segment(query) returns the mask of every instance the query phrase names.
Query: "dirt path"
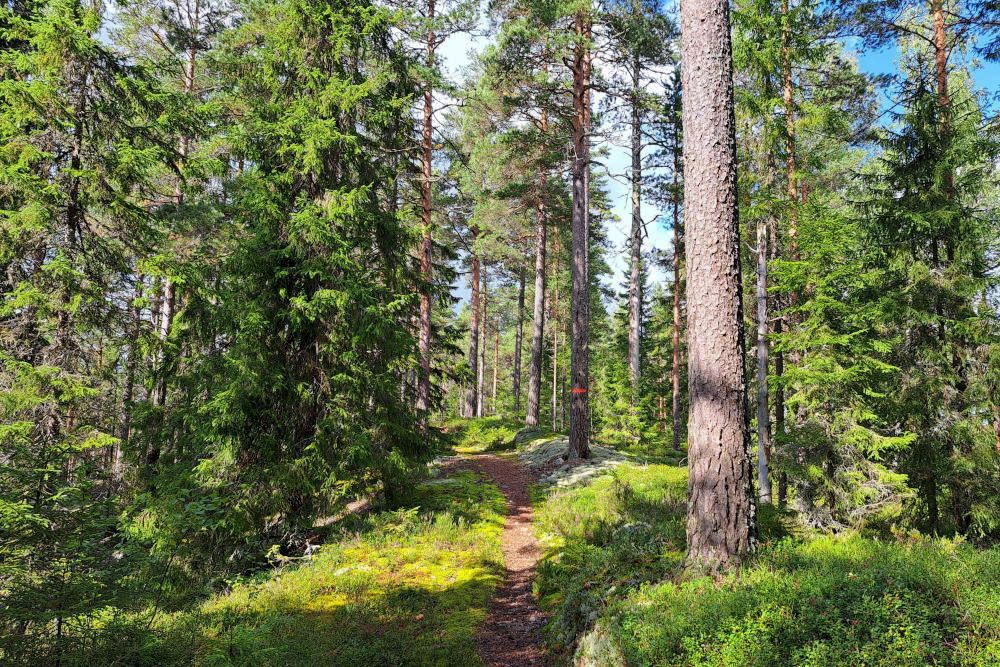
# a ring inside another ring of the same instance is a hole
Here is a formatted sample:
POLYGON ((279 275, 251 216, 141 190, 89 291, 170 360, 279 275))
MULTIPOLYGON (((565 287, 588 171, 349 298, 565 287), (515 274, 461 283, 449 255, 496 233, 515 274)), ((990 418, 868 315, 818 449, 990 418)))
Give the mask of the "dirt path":
POLYGON ((541 630, 545 620, 532 593, 532 583, 541 551, 532 529, 532 510, 529 494, 529 487, 533 480, 532 475, 516 462, 492 455, 480 455, 464 459, 464 464, 489 476, 501 489, 508 501, 508 514, 502 537, 502 546, 506 568, 506 577, 494 594, 485 623, 481 627, 476 638, 478 654, 489 667, 525 666, 542 666, 548 664, 542 646, 541 630))

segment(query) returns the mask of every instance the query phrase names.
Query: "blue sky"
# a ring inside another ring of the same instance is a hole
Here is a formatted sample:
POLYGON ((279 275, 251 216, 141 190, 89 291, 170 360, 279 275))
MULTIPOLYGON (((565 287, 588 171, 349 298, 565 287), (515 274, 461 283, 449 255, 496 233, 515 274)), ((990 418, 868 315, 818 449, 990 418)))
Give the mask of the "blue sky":
MULTIPOLYGON (((604 166, 611 177, 607 181, 609 193, 619 220, 611 222, 608 233, 612 246, 607 256, 613 271, 610 281, 617 291, 626 273, 628 254, 625 244, 630 223, 630 209, 629 188, 625 179, 630 159, 624 142, 612 137, 609 155, 604 166)), ((466 72, 471 53, 479 50, 487 42, 465 35, 456 35, 443 45, 440 52, 445 69, 453 80, 460 80, 466 72)), ((853 53, 861 71, 871 75, 898 73, 898 51, 894 45, 875 50, 860 51, 856 42, 849 42, 848 47, 853 53)), ((1000 106, 998 98, 1000 91, 1000 64, 975 62, 972 70, 976 87, 987 94, 994 111, 1000 106)), ((672 233, 669 227, 669 216, 648 225, 649 236, 644 243, 644 250, 652 249, 671 250, 672 233)), ((660 212, 647 203, 643 205, 643 218, 649 222, 660 212)), ((665 280, 667 276, 654 267, 651 271, 651 283, 665 280)), ((891 106, 893 90, 881 91, 883 107, 891 106)), ((464 299, 468 291, 463 283, 456 294, 464 299)))

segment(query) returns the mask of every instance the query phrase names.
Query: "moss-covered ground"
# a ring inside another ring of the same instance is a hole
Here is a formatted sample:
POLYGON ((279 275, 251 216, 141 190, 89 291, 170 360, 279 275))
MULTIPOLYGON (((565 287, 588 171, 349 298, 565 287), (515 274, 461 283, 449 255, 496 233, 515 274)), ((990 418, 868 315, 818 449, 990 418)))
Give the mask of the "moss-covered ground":
POLYGON ((479 665, 474 643, 475 627, 485 618, 488 599, 503 572, 500 538, 506 506, 502 495, 494 485, 468 471, 419 483, 399 510, 374 512, 356 520, 308 561, 258 581, 240 584, 191 611, 160 618, 152 640, 137 661, 157 665, 404 665, 479 665))
MULTIPOLYGON (((636 456, 578 482, 541 484, 534 489, 536 530, 545 551, 534 586, 542 607, 550 616, 544 640, 556 662, 608 666, 619 665, 899 667, 918 666, 994 667, 1000 664, 1000 550, 975 547, 960 541, 913 536, 823 535, 791 530, 791 517, 768 507, 761 514, 757 553, 744 568, 717 579, 695 576, 684 570, 686 474, 680 454, 669 453, 648 464, 636 456)), ((346 519, 312 558, 239 584, 190 610, 157 616, 127 664, 170 665, 477 665, 475 633, 503 571, 500 543, 506 503, 495 485, 471 472, 456 472, 415 483, 401 505, 346 519)), ((502 452, 532 465, 531 453, 552 440, 537 434, 515 441, 518 424, 494 418, 442 424, 456 453, 502 452)))

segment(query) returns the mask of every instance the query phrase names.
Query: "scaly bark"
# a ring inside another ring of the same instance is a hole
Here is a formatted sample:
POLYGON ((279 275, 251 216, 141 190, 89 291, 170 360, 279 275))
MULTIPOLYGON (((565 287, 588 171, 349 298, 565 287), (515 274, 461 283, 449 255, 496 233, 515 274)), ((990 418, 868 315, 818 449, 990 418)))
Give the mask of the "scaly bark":
POLYGON ((569 458, 589 458, 589 272, 589 215, 588 196, 590 96, 590 46, 591 20, 588 11, 580 10, 575 17, 574 26, 576 38, 571 66, 573 78, 572 91, 572 144, 573 148, 572 169, 572 258, 571 263, 572 283, 571 306, 571 380, 569 458))
POLYGON ((752 549, 755 529, 755 511, 747 425, 741 275, 738 226, 735 136, 729 8, 727 0, 684 0, 680 8, 682 55, 684 158, 685 189, 684 198, 687 273, 688 351, 690 411, 688 430, 689 500, 687 518, 688 560, 695 567, 717 570, 739 565, 752 549))

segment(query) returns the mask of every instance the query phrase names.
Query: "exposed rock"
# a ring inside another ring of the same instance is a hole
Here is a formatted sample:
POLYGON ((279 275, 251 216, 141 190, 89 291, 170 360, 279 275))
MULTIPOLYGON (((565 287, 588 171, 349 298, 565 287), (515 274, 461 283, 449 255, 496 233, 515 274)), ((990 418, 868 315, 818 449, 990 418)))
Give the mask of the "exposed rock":
POLYGON ((605 447, 595 445, 591 449, 591 458, 584 460, 569 460, 569 445, 568 438, 564 436, 554 436, 535 440, 523 447, 518 455, 524 464, 542 474, 540 482, 564 487, 577 485, 606 472, 629 460, 625 454, 605 447))
POLYGON ((622 651, 610 633, 605 630, 602 625, 599 623, 581 638, 573 659, 573 664, 577 667, 625 667, 627 663, 622 651))

